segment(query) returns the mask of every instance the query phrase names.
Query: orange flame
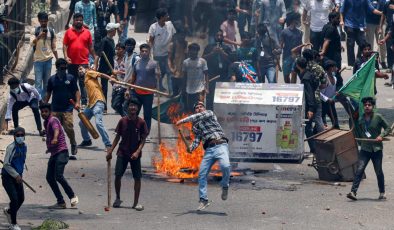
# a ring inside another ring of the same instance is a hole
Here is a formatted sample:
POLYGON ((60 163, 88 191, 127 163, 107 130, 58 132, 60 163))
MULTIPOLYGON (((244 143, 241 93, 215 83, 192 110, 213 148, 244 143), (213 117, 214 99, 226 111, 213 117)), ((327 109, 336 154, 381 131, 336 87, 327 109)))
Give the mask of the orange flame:
MULTIPOLYGON (((201 145, 190 154, 187 151, 186 146, 181 137, 179 133, 174 147, 170 147, 165 143, 160 144, 159 150, 161 157, 152 157, 152 163, 158 173, 164 173, 169 176, 185 179, 188 178, 197 178, 201 161, 204 155, 204 151, 201 145)), ((180 104, 175 103, 170 105, 167 111, 167 114, 171 119, 174 124, 179 120, 189 115, 187 114, 183 114, 179 116, 180 112, 180 104)), ((192 128, 192 123, 187 123, 183 125, 183 129, 189 131, 191 140, 195 139, 193 133, 191 132, 192 128)), ((219 166, 216 164, 211 168, 214 170, 219 170, 219 166)), ((221 173, 215 173, 219 175, 220 177, 221 173)))

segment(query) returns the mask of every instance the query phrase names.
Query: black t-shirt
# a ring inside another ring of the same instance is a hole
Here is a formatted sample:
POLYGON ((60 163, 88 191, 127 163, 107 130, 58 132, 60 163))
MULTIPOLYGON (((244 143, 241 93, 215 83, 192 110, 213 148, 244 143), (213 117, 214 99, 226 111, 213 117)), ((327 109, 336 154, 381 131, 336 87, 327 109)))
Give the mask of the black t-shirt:
POLYGON ((117 0, 117 11, 119 14, 120 20, 124 20, 125 19, 124 16, 125 6, 125 2, 128 0, 117 0))
POLYGON ((332 60, 337 60, 337 58, 336 57, 341 55, 341 42, 340 35, 336 26, 332 25, 331 23, 327 23, 323 28, 322 30, 323 38, 326 39, 330 40, 330 42, 328 48, 327 48, 325 56, 332 60))
MULTIPOLYGON (((101 44, 99 51, 99 53, 100 55, 103 50, 106 55, 109 61, 113 68, 114 64, 115 48, 115 44, 113 39, 106 36, 106 37, 102 39, 101 44)), ((103 56, 100 58, 99 67, 99 72, 100 72, 108 74, 112 73, 110 68, 107 64, 103 56)))
POLYGON ((50 77, 48 81, 47 90, 48 93, 52 93, 52 112, 70 112, 73 110, 73 106, 69 100, 72 99, 75 101, 75 94, 78 90, 77 82, 73 75, 68 74, 62 78, 59 77, 58 74, 55 74, 50 77))
POLYGON ((232 63, 229 67, 228 76, 228 81, 230 80, 232 76, 235 76, 236 78, 236 82, 242 82, 242 73, 239 67, 240 62, 236 62, 232 63))
POLYGON ((110 21, 110 18, 112 14, 116 17, 117 13, 118 15, 118 10, 114 3, 112 4, 104 3, 100 1, 100 4, 96 3, 97 24, 97 26, 98 28, 103 30, 110 21))
MULTIPOLYGON (((227 76, 226 75, 230 63, 229 58, 225 59, 220 55, 217 53, 205 58, 207 62, 208 68, 208 75, 211 76, 221 75, 221 77, 227 76)), ((203 56, 205 56, 213 52, 212 51, 217 47, 217 44, 209 44, 204 50, 203 56)), ((224 44, 220 46, 226 54, 229 55, 231 54, 231 48, 224 44)))

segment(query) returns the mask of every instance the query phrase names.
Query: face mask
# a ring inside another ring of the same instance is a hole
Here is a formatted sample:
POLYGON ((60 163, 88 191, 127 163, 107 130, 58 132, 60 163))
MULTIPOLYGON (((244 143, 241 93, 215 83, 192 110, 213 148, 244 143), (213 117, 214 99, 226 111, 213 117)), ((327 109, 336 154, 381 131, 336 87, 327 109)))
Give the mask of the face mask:
POLYGON ((15 140, 17 144, 23 144, 25 139, 25 137, 15 137, 15 140))
POLYGON ((14 89, 11 89, 11 93, 12 92, 16 94, 19 94, 20 90, 20 88, 18 87, 14 89))

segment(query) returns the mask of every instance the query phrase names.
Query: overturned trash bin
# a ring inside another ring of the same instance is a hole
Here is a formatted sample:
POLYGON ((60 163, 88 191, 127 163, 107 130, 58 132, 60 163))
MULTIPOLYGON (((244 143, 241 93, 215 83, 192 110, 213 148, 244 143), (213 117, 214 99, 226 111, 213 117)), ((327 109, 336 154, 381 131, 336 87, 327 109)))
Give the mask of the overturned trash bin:
POLYGON ((358 155, 358 149, 354 134, 352 130, 330 129, 314 136, 315 144, 315 159, 312 165, 318 171, 319 179, 329 181, 353 181, 357 167, 358 155))

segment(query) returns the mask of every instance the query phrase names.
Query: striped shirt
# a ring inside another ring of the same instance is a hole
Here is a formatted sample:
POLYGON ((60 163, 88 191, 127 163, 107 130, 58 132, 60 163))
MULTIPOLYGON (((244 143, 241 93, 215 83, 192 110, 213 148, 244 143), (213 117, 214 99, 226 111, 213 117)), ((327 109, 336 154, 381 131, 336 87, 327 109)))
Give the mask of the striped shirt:
POLYGON ((201 141, 204 143, 211 140, 218 140, 226 137, 222 128, 218 122, 215 114, 211 110, 207 110, 200 113, 197 113, 180 120, 180 123, 192 122, 193 126, 192 127, 193 133, 195 134, 195 138, 190 148, 192 151, 198 147, 201 141))

